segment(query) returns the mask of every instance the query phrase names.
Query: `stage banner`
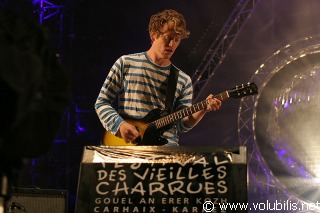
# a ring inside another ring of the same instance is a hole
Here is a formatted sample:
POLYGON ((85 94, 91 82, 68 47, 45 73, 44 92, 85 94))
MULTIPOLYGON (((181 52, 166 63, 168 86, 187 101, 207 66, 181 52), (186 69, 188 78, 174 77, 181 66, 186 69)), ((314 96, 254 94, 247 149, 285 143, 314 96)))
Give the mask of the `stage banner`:
POLYGON ((178 147, 152 146, 85 146, 79 174, 76 208, 76 213, 99 212, 145 212, 149 213, 154 212, 170 213, 175 212, 248 212, 244 209, 229 209, 239 205, 245 205, 247 201, 247 179, 246 148, 242 146, 231 148, 223 148, 207 146, 183 146, 178 147))

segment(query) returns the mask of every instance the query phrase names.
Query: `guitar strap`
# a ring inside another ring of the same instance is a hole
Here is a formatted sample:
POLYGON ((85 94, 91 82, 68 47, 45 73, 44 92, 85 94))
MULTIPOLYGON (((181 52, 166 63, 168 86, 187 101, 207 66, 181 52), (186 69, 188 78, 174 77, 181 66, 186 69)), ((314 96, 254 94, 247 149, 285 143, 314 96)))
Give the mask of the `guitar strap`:
POLYGON ((172 64, 171 63, 170 72, 168 78, 168 84, 166 94, 165 107, 167 111, 168 109, 171 114, 173 112, 173 108, 174 104, 173 104, 175 92, 176 90, 176 86, 179 73, 179 69, 172 64))

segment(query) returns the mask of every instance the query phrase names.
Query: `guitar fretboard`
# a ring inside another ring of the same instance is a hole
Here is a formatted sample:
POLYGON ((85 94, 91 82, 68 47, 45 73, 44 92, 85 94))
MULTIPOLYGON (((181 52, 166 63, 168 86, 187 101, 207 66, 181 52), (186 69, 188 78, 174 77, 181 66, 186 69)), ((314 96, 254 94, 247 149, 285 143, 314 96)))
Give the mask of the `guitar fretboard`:
MULTIPOLYGON (((199 102, 187 108, 180 110, 169 115, 163 117, 152 122, 156 127, 158 129, 168 125, 180 119, 188 116, 199 111, 207 108, 208 102, 209 101, 206 100, 199 102)), ((220 100, 224 100, 228 98, 229 98, 228 90, 224 92, 219 94, 214 97, 220 100)))

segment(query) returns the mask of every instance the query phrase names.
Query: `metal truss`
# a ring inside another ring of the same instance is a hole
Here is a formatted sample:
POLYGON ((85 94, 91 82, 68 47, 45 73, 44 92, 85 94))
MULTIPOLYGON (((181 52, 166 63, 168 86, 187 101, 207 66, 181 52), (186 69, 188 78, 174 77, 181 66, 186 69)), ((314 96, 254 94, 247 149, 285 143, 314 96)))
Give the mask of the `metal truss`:
POLYGON ((65 18, 70 16, 67 13, 68 5, 69 1, 67 1, 63 4, 55 4, 46 0, 33 0, 33 3, 36 9, 33 11, 39 15, 39 21, 40 25, 42 25, 47 24, 48 26, 53 28, 50 32, 52 37, 52 41, 55 42, 56 54, 61 60, 62 53, 63 39, 65 27, 65 18), (45 21, 51 18, 55 17, 56 21, 52 22, 45 23, 45 21))
POLYGON ((61 5, 56 5, 48 1, 44 0, 39 0, 39 21, 42 26, 43 22, 43 21, 47 19, 60 13, 62 9, 65 6, 61 5))
POLYGON ((214 75, 218 67, 222 62, 226 55, 239 33, 245 23, 251 15, 255 7, 260 0, 240 0, 232 12, 227 21, 212 45, 211 45, 194 74, 192 77, 193 86, 194 90, 194 100, 197 101, 200 95, 210 80, 214 75))

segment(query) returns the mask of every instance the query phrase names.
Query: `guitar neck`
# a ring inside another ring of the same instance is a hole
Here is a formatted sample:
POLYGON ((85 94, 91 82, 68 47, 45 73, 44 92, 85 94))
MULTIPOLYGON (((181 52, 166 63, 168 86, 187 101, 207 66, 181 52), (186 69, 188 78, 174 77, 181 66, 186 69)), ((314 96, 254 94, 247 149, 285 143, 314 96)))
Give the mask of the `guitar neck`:
MULTIPOLYGON (((163 117, 152 122, 156 127, 158 129, 168 125, 180 119, 188 116, 199 111, 207 108, 208 102, 209 101, 205 100, 200 102, 199 102, 189 107, 178 111, 163 117)), ((222 101, 223 100, 228 99, 229 97, 228 91, 226 91, 224 92, 214 96, 216 98, 222 101)))

